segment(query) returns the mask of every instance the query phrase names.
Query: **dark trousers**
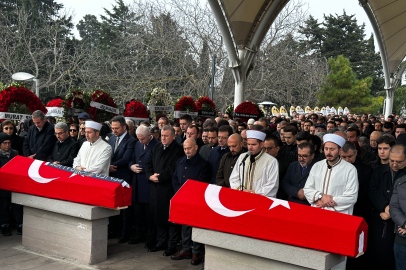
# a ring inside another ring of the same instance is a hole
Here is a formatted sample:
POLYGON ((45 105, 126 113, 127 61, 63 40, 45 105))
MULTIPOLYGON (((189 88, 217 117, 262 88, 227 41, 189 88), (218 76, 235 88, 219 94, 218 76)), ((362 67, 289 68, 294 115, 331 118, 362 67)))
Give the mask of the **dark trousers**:
POLYGON ((135 223, 136 233, 138 237, 144 237, 147 235, 147 231, 149 227, 148 224, 148 214, 147 216, 148 210, 148 203, 144 203, 136 202, 133 201, 133 205, 135 218, 135 223))
MULTIPOLYGON (((156 225, 156 233, 157 245, 165 245, 167 241, 168 243, 168 248, 176 248, 177 241, 178 237, 178 227, 179 225, 172 223, 167 224, 169 225, 156 225)), ((148 238, 150 239, 150 235, 148 238)))
POLYGON ((192 251, 192 253, 199 254, 201 250, 202 244, 195 242, 192 241, 192 226, 182 225, 182 231, 181 233, 182 237, 182 241, 183 251, 189 252, 192 251))
POLYGON ((129 237, 131 233, 131 230, 134 218, 133 211, 133 206, 131 205, 132 206, 128 206, 128 208, 122 210, 123 220, 123 224, 121 233, 122 237, 129 237))
POLYGON ((395 256, 396 270, 405 270, 406 268, 406 246, 395 242, 394 245, 394 252, 395 256))
POLYGON ((11 211, 17 224, 18 225, 23 223, 23 206, 12 203, 11 202, 11 197, 0 197, 0 225, 7 224, 11 223, 10 222, 10 208, 11 206, 11 211))

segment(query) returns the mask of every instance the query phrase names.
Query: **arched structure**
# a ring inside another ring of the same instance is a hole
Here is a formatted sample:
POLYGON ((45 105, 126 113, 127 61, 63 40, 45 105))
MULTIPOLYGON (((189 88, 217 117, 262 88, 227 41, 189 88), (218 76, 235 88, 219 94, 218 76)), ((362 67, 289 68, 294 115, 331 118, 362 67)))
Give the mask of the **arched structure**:
MULTIPOLYGON (((246 78, 254 57, 266 34, 273 22, 280 12, 290 0, 208 0, 222 35, 225 44, 229 59, 230 67, 232 70, 235 81, 235 87, 234 108, 244 101, 244 94, 246 78)), ((392 113, 394 91, 401 81, 401 77, 406 67, 406 63, 403 64, 403 60, 406 54, 406 1, 382 0, 359 0, 359 4, 363 7, 369 18, 373 27, 380 51, 383 65, 385 80, 385 88, 387 93, 385 117, 392 113)))

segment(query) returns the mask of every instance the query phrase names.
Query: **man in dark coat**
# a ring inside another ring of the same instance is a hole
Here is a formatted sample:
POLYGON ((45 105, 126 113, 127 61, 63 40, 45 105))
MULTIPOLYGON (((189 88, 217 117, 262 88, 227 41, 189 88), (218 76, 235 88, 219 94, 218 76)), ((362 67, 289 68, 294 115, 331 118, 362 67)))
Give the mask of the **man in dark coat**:
POLYGON ((187 129, 192 123, 192 118, 190 115, 186 114, 180 117, 179 120, 180 127, 183 133, 177 136, 176 136, 175 140, 178 144, 182 144, 186 139, 186 135, 187 129))
MULTIPOLYGON (((11 203, 11 191, 1 190, 0 188, 0 224, 1 232, 3 236, 11 236, 12 234, 9 227, 10 216, 9 213, 10 206, 12 206, 12 211, 17 224, 17 234, 22 235, 23 210, 23 206, 11 203)), ((11 149, 11 137, 7 134, 2 132, 0 135, 0 168, 4 166, 5 164, 18 155, 17 150, 11 149)))
POLYGON ((384 164, 374 169, 369 188, 369 197, 374 207, 370 218, 368 232, 368 239, 369 259, 374 269, 395 269, 395 261, 393 248, 394 246, 395 232, 394 234, 395 226, 391 218, 389 212, 389 205, 393 190, 393 183, 398 179, 406 174, 405 161, 399 163, 390 161, 394 160, 391 153, 389 155, 389 164, 384 164))
MULTIPOLYGON (((130 171, 128 165, 131 159, 135 144, 135 140, 127 131, 127 127, 125 119, 123 116, 114 116, 110 122, 112 131, 114 135, 110 138, 108 142, 112 149, 111 159, 109 173, 111 177, 122 179, 128 183, 131 183, 131 178, 130 171)), ((119 239, 119 243, 127 243, 130 237, 131 218, 133 210, 130 206, 126 209, 122 210, 123 218, 123 224, 121 234, 121 238, 119 239)), ((113 219, 120 218, 117 216, 110 218, 113 227, 114 227, 113 219)), ((114 228, 110 229, 114 230, 114 228)))
POLYGON ((229 178, 233 170, 235 164, 237 160, 241 153, 247 152, 247 149, 243 147, 243 143, 242 138, 239 134, 234 134, 229 137, 228 142, 228 146, 231 152, 226 153, 222 158, 220 162, 219 168, 217 172, 216 179, 216 184, 220 186, 230 188, 229 178))
POLYGON ((284 192, 289 196, 287 200, 289 201, 306 205, 310 205, 306 199, 303 189, 305 185, 311 169, 315 162, 314 159, 314 147, 310 142, 305 142, 298 145, 298 161, 290 164, 288 168, 285 176, 281 182, 281 187, 284 192))
MULTIPOLYGON (((193 138, 187 138, 182 145, 186 156, 179 158, 176 164, 176 168, 172 178, 172 183, 175 193, 179 190, 184 183, 189 179, 195 180, 201 182, 208 183, 210 180, 210 169, 208 161, 206 160, 198 154, 198 146, 193 138)), ((200 264, 201 260, 199 256, 202 246, 200 243, 194 242, 192 240, 192 227, 187 225, 182 225, 182 250, 171 257, 174 260, 191 259, 191 265, 196 265, 200 264)))
POLYGON ((175 141, 175 132, 173 128, 167 125, 162 128, 161 133, 161 144, 156 144, 151 151, 148 161, 145 166, 147 179, 150 179, 150 193, 149 202, 150 226, 156 228, 156 243, 155 247, 151 247, 151 242, 154 236, 148 232, 148 238, 149 252, 154 252, 165 249, 164 256, 172 256, 176 251, 176 243, 178 236, 176 224, 169 223, 169 213, 170 201, 175 193, 172 184, 172 176, 175 170, 176 162, 180 157, 184 156, 184 152, 182 146, 175 141), (169 237, 168 246, 166 248, 166 242, 169 237))
POLYGON ((68 127, 67 123, 60 122, 55 125, 55 134, 57 138, 57 142, 55 143, 52 151, 50 155, 48 156, 47 161, 52 163, 59 164, 65 166, 72 167, 74 158, 76 157, 79 150, 79 146, 77 142, 69 136, 68 127))
POLYGON ((219 128, 218 135, 218 139, 219 145, 211 150, 207 159, 210 165, 211 171, 211 178, 210 183, 215 185, 216 181, 216 177, 220 162, 223 155, 229 152, 231 152, 230 151, 227 144, 229 136, 231 136, 233 133, 232 127, 228 125, 224 125, 219 128))
POLYGON ((57 140, 56 136, 54 134, 54 126, 46 120, 44 113, 38 110, 32 114, 32 118, 34 125, 30 126, 27 136, 23 144, 23 154, 27 157, 45 161, 52 150, 54 145, 57 140))
POLYGON ((147 162, 152 149, 155 145, 161 143, 152 136, 147 126, 141 126, 136 129, 136 134, 138 141, 135 146, 129 166, 130 170, 133 172, 132 179, 132 190, 133 194, 132 196, 135 219, 135 224, 136 234, 129 240, 128 244, 137 244, 146 240, 148 225, 148 207, 150 191, 150 183, 146 176, 145 165, 147 162))
MULTIPOLYGON (((341 158, 346 161, 352 164, 356 167, 358 176, 359 186, 357 202, 355 203, 353 213, 354 216, 362 217, 368 224, 371 213, 373 207, 371 201, 369 200, 368 193, 369 183, 371 179, 373 171, 372 167, 366 164, 362 163, 360 159, 357 155, 357 150, 355 144, 349 141, 347 141, 341 149, 340 154, 341 158)), ((352 258, 348 257, 346 267, 347 270, 354 269, 361 269, 369 264, 368 254, 369 250, 367 250, 364 255, 358 258, 352 258)))
POLYGON ((211 127, 209 128, 208 129, 208 139, 209 143, 205 145, 200 148, 199 153, 203 158, 207 159, 210 152, 214 147, 217 147, 218 143, 218 128, 216 127, 211 127))

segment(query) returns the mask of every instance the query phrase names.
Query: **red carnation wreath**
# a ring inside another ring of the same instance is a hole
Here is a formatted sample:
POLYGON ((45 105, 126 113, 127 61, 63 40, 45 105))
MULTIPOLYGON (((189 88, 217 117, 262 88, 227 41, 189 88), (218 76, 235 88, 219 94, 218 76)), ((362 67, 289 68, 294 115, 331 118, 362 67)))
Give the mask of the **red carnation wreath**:
POLYGON ((69 123, 74 123, 76 118, 68 116, 68 109, 78 109, 82 111, 86 111, 86 109, 89 105, 89 98, 87 93, 80 89, 72 89, 66 96, 65 100, 62 102, 62 106, 64 109, 64 117, 67 121, 69 123))
MULTIPOLYGON (((33 92, 22 86, 11 86, 0 92, 0 112, 9 112, 9 107, 14 103, 19 103, 25 105, 32 112, 39 110, 46 114, 47 110, 40 100, 33 92)), ((4 119, 0 119, 0 122, 4 121, 4 119)))
MULTIPOLYGON (((197 112, 197 107, 195 102, 193 98, 189 96, 185 96, 181 98, 180 98, 175 105, 175 111, 184 111, 193 112, 197 112)), ((177 123, 179 120, 180 119, 177 119, 177 123)))
POLYGON ((147 109, 145 105, 140 102, 136 100, 132 100, 126 104, 126 108, 123 115, 126 117, 144 118, 148 119, 149 118, 147 109))
POLYGON ((63 100, 61 99, 56 99, 49 101, 46 106, 47 107, 62 107, 62 104, 63 100))
MULTIPOLYGON (((97 102, 114 108, 117 108, 117 104, 116 104, 111 96, 108 92, 101 90, 96 90, 92 93, 90 102, 91 101, 97 102)), ((97 122, 100 122, 109 121, 112 117, 118 115, 113 113, 98 109, 94 107, 89 107, 87 110, 89 117, 93 120, 97 122)))
POLYGON ((259 107, 258 105, 250 101, 248 101, 240 104, 235 108, 234 112, 237 113, 245 114, 250 117, 243 117, 234 115, 234 118, 240 118, 242 121, 247 122, 249 119, 250 118, 258 119, 265 116, 263 112, 259 107))
POLYGON ((209 117, 215 117, 216 108, 214 102, 208 97, 199 97, 199 98, 196 103, 197 111, 198 109, 200 115, 200 111, 213 112, 214 112, 214 115, 206 116, 205 117, 203 112, 201 116, 204 120, 205 119, 209 117))

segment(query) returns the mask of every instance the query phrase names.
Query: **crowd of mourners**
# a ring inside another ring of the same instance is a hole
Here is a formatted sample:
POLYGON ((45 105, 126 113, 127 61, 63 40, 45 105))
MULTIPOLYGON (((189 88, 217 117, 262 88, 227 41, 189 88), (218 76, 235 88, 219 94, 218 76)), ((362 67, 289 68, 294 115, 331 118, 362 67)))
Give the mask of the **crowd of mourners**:
MULTIPOLYGON (((0 128, 0 168, 17 155, 74 168, 79 171, 98 173, 121 179, 132 186, 132 206, 120 211, 122 215, 109 219, 109 239, 118 238, 118 243, 143 244, 148 252, 163 251, 163 255, 175 260, 190 259, 193 266, 202 263, 204 246, 192 241, 192 227, 169 222, 170 200, 188 179, 280 199, 364 218, 368 225, 368 243, 366 253, 356 258, 347 258, 341 268, 354 269, 406 269, 406 125, 398 115, 389 116, 364 114, 330 115, 312 114, 295 114, 291 117, 276 115, 245 121, 227 114, 220 114, 215 118, 202 119, 183 114, 177 123, 162 116, 153 126, 147 121, 137 123, 122 116, 115 116, 109 122, 99 123, 90 120, 88 113, 81 113, 78 117, 79 124, 56 123, 55 117, 46 117, 41 111, 35 111, 30 119, 24 119, 18 123, 8 120, 2 122, 0 128)), ((22 206, 11 203, 11 191, 0 190, 0 223, 2 236, 10 236, 15 225, 17 234, 23 234, 23 211, 22 206)), ((319 220, 320 223, 334 223, 334 220, 319 220)))

